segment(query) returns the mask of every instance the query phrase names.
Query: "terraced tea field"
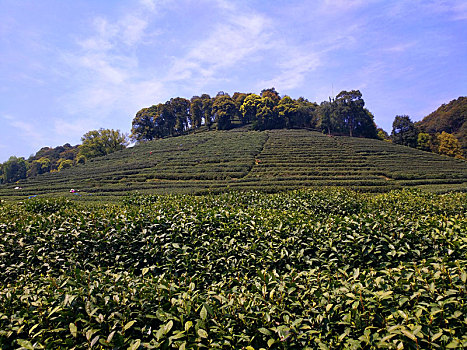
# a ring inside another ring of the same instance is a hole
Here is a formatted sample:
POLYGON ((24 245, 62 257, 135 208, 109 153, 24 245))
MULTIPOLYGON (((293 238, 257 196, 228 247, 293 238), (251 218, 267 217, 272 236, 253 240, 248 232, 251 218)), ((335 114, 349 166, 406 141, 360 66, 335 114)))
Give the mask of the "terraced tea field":
POLYGON ((57 173, 44 174, 20 183, 21 190, 13 189, 19 184, 0 185, 0 198, 23 199, 33 196, 71 196, 68 192, 72 188, 80 190, 80 198, 98 200, 121 196, 131 191, 150 194, 223 192, 230 190, 244 190, 279 191, 306 187, 319 188, 326 186, 343 186, 361 191, 382 192, 409 186, 438 192, 467 191, 467 162, 376 140, 345 137, 330 137, 316 132, 304 130, 277 130, 261 132, 235 130, 226 132, 213 131, 148 142, 101 158, 97 158, 85 164, 57 173))
MULTIPOLYGON (((121 203, 96 204, 57 199, 33 198, 22 203, 0 202, 0 349, 249 349, 438 349, 467 348, 467 192, 441 195, 412 190, 397 191, 381 194, 364 194, 342 189, 329 189, 324 191, 303 190, 273 194, 252 192, 197 196, 185 195, 153 196, 131 195, 121 203)), ((267 166, 271 148, 265 147, 261 153, 267 166)))

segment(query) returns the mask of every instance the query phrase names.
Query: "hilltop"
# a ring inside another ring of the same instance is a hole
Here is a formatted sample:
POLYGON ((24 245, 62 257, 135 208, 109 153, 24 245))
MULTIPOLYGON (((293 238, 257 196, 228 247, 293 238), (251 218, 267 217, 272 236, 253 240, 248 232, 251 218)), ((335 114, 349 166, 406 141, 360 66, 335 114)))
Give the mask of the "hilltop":
POLYGON ((454 135, 460 142, 464 155, 467 155, 467 97, 459 97, 459 98, 451 101, 447 104, 441 105, 438 109, 422 119, 421 121, 417 123, 418 128, 423 132, 431 134, 446 132, 454 135))
POLYGON ((17 183, 0 186, 0 198, 23 199, 33 196, 66 195, 94 200, 125 195, 130 192, 161 194, 222 192, 232 190, 258 190, 270 192, 300 188, 320 188, 324 186, 343 186, 361 191, 383 192, 404 187, 414 187, 437 192, 467 190, 467 162, 373 139, 358 138, 343 136, 328 136, 314 131, 302 130, 285 130, 251 131, 242 128, 228 131, 210 131, 146 142, 59 172, 43 174, 17 183), (79 194, 70 194, 70 189, 79 190, 79 194))

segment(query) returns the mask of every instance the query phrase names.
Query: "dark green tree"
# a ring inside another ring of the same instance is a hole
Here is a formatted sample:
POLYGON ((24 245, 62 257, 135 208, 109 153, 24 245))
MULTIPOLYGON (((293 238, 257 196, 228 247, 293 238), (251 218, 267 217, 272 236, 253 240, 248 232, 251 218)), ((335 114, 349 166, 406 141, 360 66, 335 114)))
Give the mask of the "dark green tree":
POLYGON ((174 127, 176 134, 182 134, 186 130, 191 123, 190 106, 190 101, 184 98, 178 97, 170 100, 170 105, 175 118, 175 125, 174 127))
POLYGON ((418 132, 414 124, 411 120, 409 116, 405 115, 396 116, 393 122, 393 127, 391 135, 391 138, 394 143, 411 147, 415 148, 417 144, 418 132))
POLYGON ((153 105, 153 106, 148 108, 144 108, 137 112, 135 117, 132 122, 131 134, 130 136, 133 141, 148 141, 156 138, 155 119, 158 115, 158 106, 153 105))
POLYGON ((210 95, 206 94, 202 94, 200 98, 201 98, 202 102, 202 107, 204 119, 204 125, 205 125, 209 128, 210 128, 213 122, 213 114, 212 110, 213 106, 213 99, 211 99, 210 95))
POLYGON ((20 157, 11 156, 8 161, 4 162, 1 167, 2 169, 2 177, 3 183, 10 183, 18 181, 18 180, 26 178, 27 174, 27 166, 26 162, 24 158, 20 157))
POLYGON ((352 90, 350 91, 342 91, 337 95, 335 100, 332 104, 336 131, 345 135, 354 136, 359 136, 376 138, 377 134, 376 127, 372 114, 364 108, 364 101, 361 92, 358 90, 352 90))
POLYGON ((192 123, 191 127, 197 129, 195 128, 199 128, 202 124, 203 116, 203 103, 202 99, 198 96, 193 96, 191 99, 190 108, 190 112, 192 123))
POLYGON ((333 124, 333 109, 332 102, 330 101, 323 101, 318 108, 317 111, 319 118, 319 120, 317 126, 321 131, 328 134, 329 135, 334 131, 333 124))

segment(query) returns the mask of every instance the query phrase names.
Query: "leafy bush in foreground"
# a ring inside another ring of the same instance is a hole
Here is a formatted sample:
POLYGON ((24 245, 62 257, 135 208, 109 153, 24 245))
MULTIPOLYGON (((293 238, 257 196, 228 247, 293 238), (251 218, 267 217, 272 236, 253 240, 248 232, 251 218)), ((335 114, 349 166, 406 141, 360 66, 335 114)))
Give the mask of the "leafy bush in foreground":
POLYGON ((133 196, 120 205, 66 205, 53 212, 28 210, 24 205, 6 204, 0 208, 0 345, 3 349, 29 348, 124 349, 165 348, 243 348, 247 349, 328 348, 457 348, 467 346, 467 307, 466 303, 467 255, 467 194, 434 195, 416 191, 398 191, 379 195, 359 194, 348 190, 330 189, 325 191, 298 191, 268 195, 255 192, 199 196, 133 196))

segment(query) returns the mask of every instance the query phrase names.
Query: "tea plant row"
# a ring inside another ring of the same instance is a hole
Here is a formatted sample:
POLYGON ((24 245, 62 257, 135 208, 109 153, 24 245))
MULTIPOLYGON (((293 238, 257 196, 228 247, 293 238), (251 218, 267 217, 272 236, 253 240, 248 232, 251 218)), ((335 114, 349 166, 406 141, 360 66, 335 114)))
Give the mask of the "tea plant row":
POLYGON ((131 195, 119 204, 98 205, 77 203, 64 199, 31 199, 22 203, 0 203, 0 345, 1 349, 68 348, 84 349, 207 348, 243 349, 334 348, 457 348, 467 346, 467 285, 467 193, 438 195, 415 191, 398 191, 377 195, 363 194, 341 189, 330 189, 323 191, 304 190, 275 194, 253 192, 198 196, 155 196, 131 195))

